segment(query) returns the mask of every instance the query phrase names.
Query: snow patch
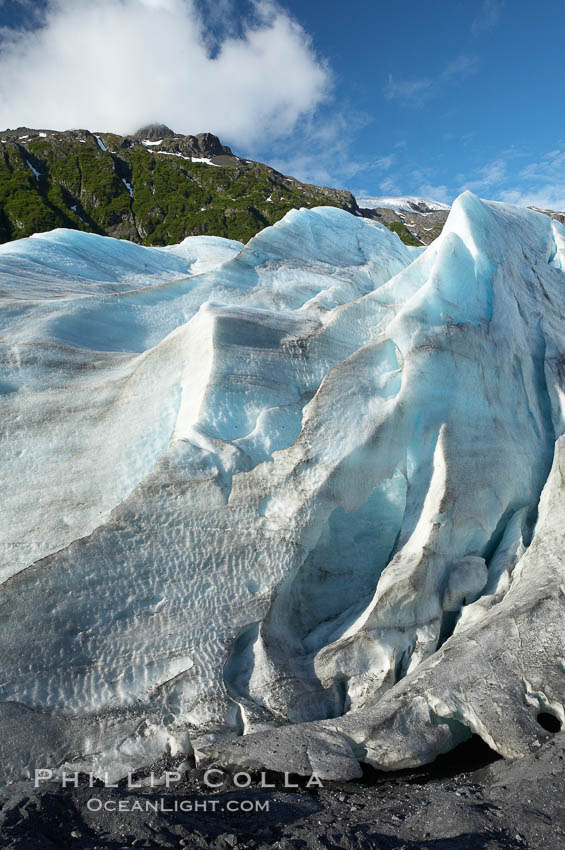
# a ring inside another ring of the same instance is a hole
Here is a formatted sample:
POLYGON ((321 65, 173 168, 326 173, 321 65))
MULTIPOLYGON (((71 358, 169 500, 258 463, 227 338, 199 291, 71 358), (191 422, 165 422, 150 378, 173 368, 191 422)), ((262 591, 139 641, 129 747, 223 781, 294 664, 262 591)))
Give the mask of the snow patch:
POLYGON ((183 154, 179 152, 173 152, 167 151, 157 150, 152 152, 154 153, 164 155, 174 156, 188 161, 192 161, 192 157, 183 154))
POLYGON ((130 183, 124 178, 122 178, 122 181, 129 193, 131 198, 133 198, 134 194, 133 189, 130 183))
POLYGON ((31 170, 38 181, 39 181, 40 177, 40 174, 28 160, 26 158, 26 164, 30 170, 31 170))
POLYGON ((175 152, 160 150, 156 150, 152 153, 158 154, 172 156, 185 160, 189 161, 208 165, 212 166, 221 167, 212 162, 210 158, 201 158, 189 156, 183 154, 179 152, 175 152))
POLYGON ((426 206, 429 211, 449 211, 450 206, 444 203, 413 196, 379 196, 380 197, 357 198, 358 207, 367 209, 384 208, 389 208, 397 211, 414 212, 413 204, 426 206))
POLYGON ((192 157, 192 162, 195 162, 205 164, 210 166, 221 167, 221 166, 216 165, 218 164, 212 162, 210 158, 202 158, 192 157))
POLYGON ((94 134, 94 137, 97 143, 99 148, 104 152, 108 151, 106 146, 102 140, 98 135, 94 134))

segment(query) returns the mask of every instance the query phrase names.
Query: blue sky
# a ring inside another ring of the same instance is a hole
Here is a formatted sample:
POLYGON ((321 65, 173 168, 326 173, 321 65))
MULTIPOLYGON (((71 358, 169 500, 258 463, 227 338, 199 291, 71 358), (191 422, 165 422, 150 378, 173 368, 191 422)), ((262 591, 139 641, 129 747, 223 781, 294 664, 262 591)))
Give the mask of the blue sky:
POLYGON ((422 194, 449 201, 466 187, 485 197, 539 203, 545 200, 565 208, 565 98, 563 88, 565 49, 565 3, 550 0, 462 1, 455 0, 391 3, 356 0, 347 16, 341 0, 310 2, 291 0, 287 5, 313 36, 315 48, 330 60, 335 82, 334 97, 329 107, 351 116, 352 138, 343 157, 341 181, 357 194, 422 194))
POLYGON ((260 158, 301 179, 348 188, 357 195, 415 194, 449 202, 466 187, 484 197, 565 209, 565 124, 562 83, 565 48, 565 3, 548 0, 439 0, 391 2, 357 0, 348 7, 340 0, 225 0, 100 0, 96 4, 65 0, 47 5, 29 0, 0 0, 0 127, 33 122, 54 127, 72 126, 129 131, 151 106, 151 120, 162 120, 181 132, 216 131, 240 153, 260 158), (56 56, 64 33, 85 39, 65 64, 56 56), (150 71, 136 105, 132 91, 145 70, 150 71), (111 29, 119 30, 119 51, 106 44, 111 29), (92 19, 92 7, 108 12, 104 22, 92 19), (99 68, 109 66, 113 74, 100 78, 99 68), (40 23, 42 47, 33 38, 40 23), (77 80, 73 63, 85 73, 77 80), (128 89, 128 71, 135 71, 128 89))

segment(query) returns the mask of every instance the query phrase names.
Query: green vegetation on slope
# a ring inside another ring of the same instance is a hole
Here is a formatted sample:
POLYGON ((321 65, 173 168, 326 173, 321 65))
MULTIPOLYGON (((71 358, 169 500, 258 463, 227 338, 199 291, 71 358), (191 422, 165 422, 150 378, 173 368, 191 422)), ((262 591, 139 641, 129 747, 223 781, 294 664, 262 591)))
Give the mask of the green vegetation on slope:
POLYGON ((193 161, 183 152, 183 140, 194 137, 174 137, 163 142, 161 153, 137 140, 103 133, 102 138, 107 150, 102 150, 95 137, 87 131, 45 132, 21 129, 0 134, 0 243, 57 227, 67 227, 127 239, 147 245, 176 244, 188 235, 211 234, 246 241, 266 226, 273 224, 294 208, 330 205, 356 211, 356 201, 349 192, 306 185, 283 175, 265 165, 224 155, 215 159, 230 164, 222 167, 193 161))
POLYGON ((400 221, 393 221, 387 225, 390 230, 398 235, 404 244, 411 246, 419 246, 422 244, 407 228, 405 224, 400 221))
MULTIPOLYGON (((157 140, 161 132, 172 132, 165 127, 145 128, 153 134, 144 140, 144 132, 125 138, 112 134, 101 134, 99 143, 96 136, 85 130, 58 132, 21 129, 0 133, 0 243, 59 227, 73 228, 156 246, 178 243, 187 236, 205 234, 222 236, 246 242, 261 229, 278 221, 291 209, 324 205, 336 206, 354 213, 359 211, 355 199, 349 192, 304 184, 265 165, 236 157, 212 135, 184 136, 173 134, 157 140), (214 162, 192 161, 191 157, 214 162)), ((408 245, 420 244, 401 221, 387 225, 408 245)))

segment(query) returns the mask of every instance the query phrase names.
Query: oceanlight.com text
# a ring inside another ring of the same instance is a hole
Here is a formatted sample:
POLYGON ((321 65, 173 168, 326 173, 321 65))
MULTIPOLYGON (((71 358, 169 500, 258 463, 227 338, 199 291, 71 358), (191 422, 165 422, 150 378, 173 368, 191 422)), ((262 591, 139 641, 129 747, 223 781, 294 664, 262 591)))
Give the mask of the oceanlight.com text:
POLYGON ((115 812, 122 813, 139 812, 161 814, 180 812, 189 813, 239 812, 244 813, 269 812, 270 802, 266 800, 244 800, 230 799, 226 800, 210 799, 198 800, 162 798, 156 799, 115 799, 103 800, 97 797, 92 797, 86 802, 87 809, 91 812, 115 812))

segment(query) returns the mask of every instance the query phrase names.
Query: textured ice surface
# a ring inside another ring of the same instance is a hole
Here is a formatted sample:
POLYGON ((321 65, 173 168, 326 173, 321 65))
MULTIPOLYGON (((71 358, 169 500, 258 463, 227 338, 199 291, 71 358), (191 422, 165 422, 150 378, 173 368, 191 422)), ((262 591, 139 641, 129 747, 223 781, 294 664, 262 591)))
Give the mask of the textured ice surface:
MULTIPOLYGON (((545 608, 535 556, 543 529, 564 527, 560 479, 548 482, 556 440, 563 432, 564 228, 539 213, 481 201, 467 192, 454 204, 443 234, 416 256, 383 226, 332 208, 294 211, 246 245, 201 236, 168 249, 151 249, 63 230, 8 245, 2 313, 2 549, 0 700, 2 764, 17 776, 40 765, 66 763, 120 776, 163 752, 193 749, 239 763, 280 764, 275 749, 285 743, 296 770, 332 762, 343 775, 355 775, 359 758, 387 767, 419 764, 476 730, 505 755, 523 750, 527 724, 505 736, 494 729, 497 701, 487 688, 467 699, 464 676, 497 687, 503 676, 473 657, 466 666, 457 660, 510 611, 519 587, 538 635, 553 634, 561 597, 545 608)), ((504 661, 507 677, 527 681, 527 702, 563 712, 562 645, 544 638, 547 680, 513 647, 504 661)), ((555 530, 551 588, 562 565, 563 540, 555 530)))
POLYGON ((58 229, 0 245, 0 297, 7 299, 19 299, 64 297, 73 294, 90 294, 102 292, 113 292, 153 285, 168 280, 206 271, 237 255, 243 247, 240 242, 209 236, 188 237, 178 245, 162 248, 149 248, 125 241, 72 230, 58 229))

